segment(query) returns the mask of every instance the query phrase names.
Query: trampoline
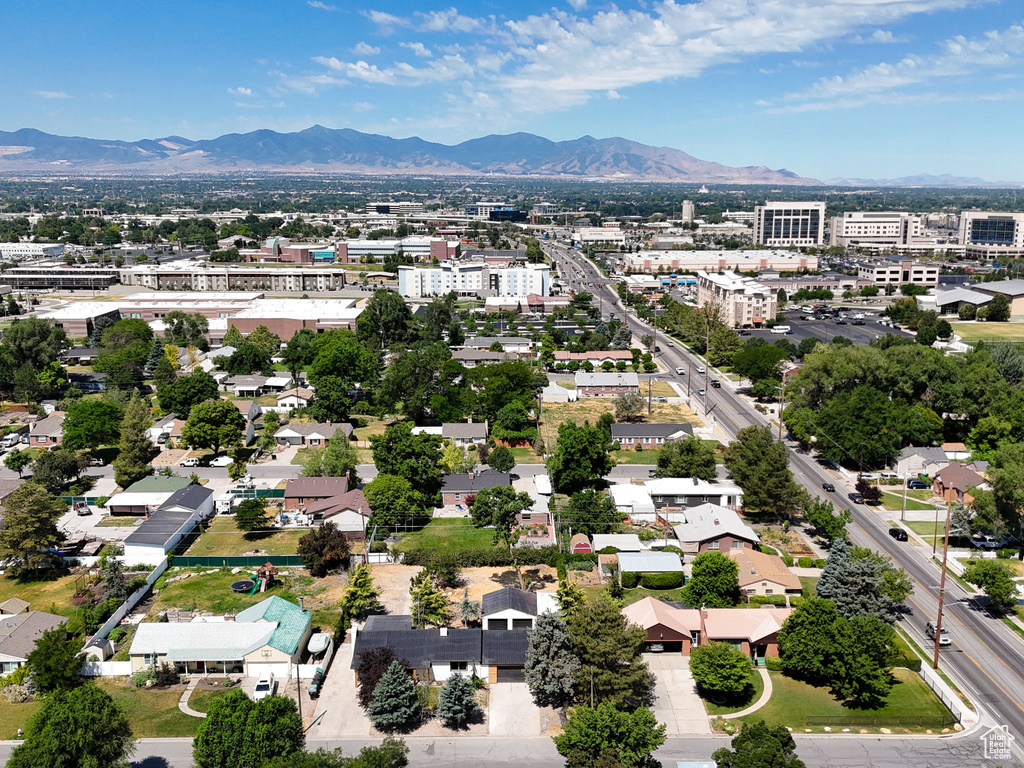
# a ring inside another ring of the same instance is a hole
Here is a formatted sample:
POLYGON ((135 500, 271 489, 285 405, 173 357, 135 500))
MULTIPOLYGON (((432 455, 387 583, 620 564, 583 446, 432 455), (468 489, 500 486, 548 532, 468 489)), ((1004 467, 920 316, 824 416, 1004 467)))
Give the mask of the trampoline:
POLYGON ((233 592, 245 594, 249 593, 255 585, 255 582, 250 580, 240 580, 231 584, 230 587, 233 592))

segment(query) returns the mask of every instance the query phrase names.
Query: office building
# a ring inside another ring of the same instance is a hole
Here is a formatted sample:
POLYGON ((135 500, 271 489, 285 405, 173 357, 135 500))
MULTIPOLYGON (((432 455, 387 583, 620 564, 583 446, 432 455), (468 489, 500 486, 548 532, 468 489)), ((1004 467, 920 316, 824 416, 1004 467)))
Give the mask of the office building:
POLYGON ((18 260, 28 258, 58 257, 64 253, 64 244, 51 244, 24 242, 0 242, 0 259, 7 260, 18 260))
POLYGON ((960 225, 960 241, 966 248, 966 257, 972 259, 987 259, 998 260, 1002 258, 1024 256, 1024 213, 973 211, 965 211, 961 214, 960 225))
POLYGON ((695 206, 692 200, 683 200, 681 207, 681 221, 686 224, 694 223, 695 218, 695 206))
POLYGON ((870 285, 884 286, 889 285, 900 286, 906 284, 911 284, 932 287, 938 285, 941 268, 938 263, 922 263, 909 260, 898 260, 893 259, 864 262, 858 265, 858 277, 870 285))
POLYGON ((768 269, 788 272, 807 271, 816 271, 818 267, 818 256, 787 251, 769 250, 673 250, 665 251, 652 250, 626 254, 623 259, 625 271, 652 274, 662 272, 689 272, 699 270, 714 272, 729 270, 740 272, 757 272, 768 269))
POLYGON ((697 303, 701 308, 718 307, 720 321, 731 327, 760 327, 767 321, 775 318, 777 310, 777 299, 776 292, 754 279, 740 276, 733 272, 721 274, 697 271, 697 303))
POLYGON ((765 245, 794 246, 821 246, 824 241, 825 202, 799 201, 801 202, 768 202, 764 205, 755 206, 755 242, 765 245))

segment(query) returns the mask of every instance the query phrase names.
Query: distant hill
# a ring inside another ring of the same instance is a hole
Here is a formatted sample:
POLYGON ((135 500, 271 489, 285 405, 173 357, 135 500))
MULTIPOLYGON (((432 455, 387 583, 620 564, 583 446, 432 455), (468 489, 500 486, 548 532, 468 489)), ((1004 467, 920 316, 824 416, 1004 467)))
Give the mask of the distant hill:
POLYGON ((379 173, 462 174, 592 178, 621 180, 788 185, 819 185, 818 180, 803 178, 785 169, 774 170, 763 166, 733 167, 699 159, 674 148, 649 146, 618 137, 599 139, 588 136, 558 143, 529 133, 485 136, 450 146, 413 137, 402 139, 316 125, 293 134, 262 130, 197 141, 176 136, 132 142, 58 136, 31 129, 0 133, 0 171, 33 170, 177 172, 199 171, 208 172, 243 170, 379 173))
POLYGON ((992 182, 976 177, 963 177, 946 174, 937 175, 925 174, 920 174, 892 179, 873 179, 851 178, 832 179, 828 183, 840 186, 871 187, 941 187, 945 188, 966 187, 1010 187, 1018 184, 1010 182, 992 182))

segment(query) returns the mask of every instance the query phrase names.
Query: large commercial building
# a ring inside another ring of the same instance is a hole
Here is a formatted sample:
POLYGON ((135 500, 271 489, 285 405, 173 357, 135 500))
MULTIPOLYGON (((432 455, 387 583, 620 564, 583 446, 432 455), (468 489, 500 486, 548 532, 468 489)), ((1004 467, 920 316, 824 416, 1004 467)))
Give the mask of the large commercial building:
POLYGON ((921 216, 904 212, 850 212, 831 218, 831 229, 830 244, 843 247, 876 246, 896 247, 910 245, 923 237, 924 228, 921 216))
POLYGON ((755 206, 755 242, 765 245, 792 246, 821 246, 824 241, 825 203, 820 201, 780 202, 768 202, 764 205, 755 206))
POLYGON ((626 231, 617 228, 605 227, 583 227, 576 230, 572 236, 573 241, 582 244, 594 244, 605 243, 615 245, 624 245, 626 241, 626 231))
POLYGON ((1010 257, 1019 257, 1024 255, 1024 213, 972 211, 963 211, 960 221, 960 241, 966 248, 966 257, 976 259, 997 259, 1010 257))
POLYGON ((432 267, 413 267, 403 264, 398 271, 399 293, 406 298, 419 298, 444 295, 452 291, 461 296, 473 295, 477 296, 526 297, 532 294, 547 297, 550 293, 550 267, 545 264, 516 263, 508 266, 494 266, 481 262, 451 262, 432 267))
POLYGON ((908 260, 880 260, 860 263, 858 269, 858 277, 871 285, 883 286, 888 285, 900 286, 906 284, 920 285, 930 287, 938 285, 941 268, 938 263, 921 263, 908 260))
POLYGON ((13 259, 18 260, 26 258, 55 257, 62 255, 64 248, 64 244, 48 244, 24 242, 0 242, 0 259, 7 260, 13 259))
POLYGON ((697 302, 700 307, 717 307, 721 321, 732 327, 757 327, 775 318, 777 310, 777 299, 776 292, 753 278, 743 277, 731 272, 721 274, 697 271, 697 302))
POLYGON ((756 272, 767 269, 782 271, 818 271, 818 256, 784 251, 764 250, 656 251, 652 250, 626 254, 623 261, 626 271, 650 274, 661 272, 690 272, 700 270, 715 272, 730 270, 738 272, 756 272))
POLYGON ((155 290, 186 291, 271 291, 308 293, 339 290, 345 286, 345 270, 338 267, 263 267, 252 265, 207 265, 197 262, 176 262, 166 265, 123 268, 119 272, 122 284, 140 286, 155 290))

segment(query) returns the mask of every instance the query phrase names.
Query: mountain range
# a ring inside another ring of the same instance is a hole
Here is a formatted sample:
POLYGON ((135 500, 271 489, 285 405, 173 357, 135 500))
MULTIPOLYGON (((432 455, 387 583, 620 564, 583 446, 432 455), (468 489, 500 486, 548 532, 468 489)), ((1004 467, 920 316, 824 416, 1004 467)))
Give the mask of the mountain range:
POLYGON ((262 130, 198 141, 176 136, 134 142, 59 136, 32 129, 0 133, 0 171, 147 172, 209 172, 254 171, 466 175, 483 174, 641 181, 790 185, 813 185, 821 183, 784 169, 773 170, 764 166, 733 167, 699 159, 674 148, 649 146, 618 137, 598 139, 589 136, 558 142, 528 133, 490 135, 449 146, 414 137, 399 139, 347 129, 330 129, 317 125, 291 134, 262 130))

